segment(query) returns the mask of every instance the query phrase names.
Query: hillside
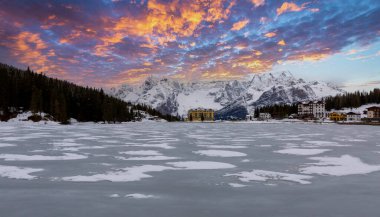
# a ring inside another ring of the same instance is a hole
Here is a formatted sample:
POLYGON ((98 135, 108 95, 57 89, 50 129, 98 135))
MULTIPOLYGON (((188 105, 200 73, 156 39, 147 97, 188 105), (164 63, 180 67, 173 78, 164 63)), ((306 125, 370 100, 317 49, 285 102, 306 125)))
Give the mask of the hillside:
POLYGON ((71 117, 81 122, 89 121, 98 122, 124 122, 136 120, 142 115, 137 111, 144 111, 152 115, 159 116, 169 121, 178 119, 169 115, 163 115, 154 109, 144 105, 135 105, 107 95, 100 89, 86 87, 82 87, 66 81, 50 78, 44 75, 32 72, 28 69, 22 70, 4 64, 0 64, 0 120, 5 121, 21 112, 31 111, 36 114, 42 112, 50 115, 53 120, 66 124, 71 117))

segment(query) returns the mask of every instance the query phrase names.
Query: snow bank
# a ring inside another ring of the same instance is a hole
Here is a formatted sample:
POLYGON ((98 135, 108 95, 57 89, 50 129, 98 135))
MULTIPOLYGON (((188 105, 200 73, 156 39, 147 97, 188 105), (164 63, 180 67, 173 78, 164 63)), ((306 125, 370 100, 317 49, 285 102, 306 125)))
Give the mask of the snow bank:
POLYGON ((224 176, 235 176, 239 177, 239 180, 243 182, 247 182, 254 181, 264 182, 270 180, 274 180, 285 181, 294 182, 302 184, 310 184, 311 182, 306 180, 313 178, 312 177, 312 176, 305 175, 293 174, 277 172, 261 170, 254 170, 250 172, 246 171, 238 173, 231 174, 227 174, 224 176))
POLYGON ((241 157, 246 156, 246 154, 241 152, 232 151, 220 150, 201 150, 197 151, 193 151, 193 153, 194 153, 207 156, 214 157, 241 157))
POLYGON ((323 175, 340 176, 360 174, 364 174, 371 173, 376 171, 380 171, 380 165, 370 165, 362 162, 361 159, 348 155, 344 155, 340 157, 314 157, 308 158, 312 160, 319 161, 319 163, 308 163, 313 166, 307 166, 301 169, 300 168, 301 173, 308 174, 318 174, 323 175))

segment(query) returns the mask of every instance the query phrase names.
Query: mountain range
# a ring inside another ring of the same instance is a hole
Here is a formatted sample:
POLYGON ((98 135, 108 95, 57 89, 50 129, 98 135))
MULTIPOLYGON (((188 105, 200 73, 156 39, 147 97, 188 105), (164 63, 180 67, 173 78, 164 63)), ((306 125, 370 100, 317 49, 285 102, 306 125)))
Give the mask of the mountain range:
POLYGON ((149 77, 139 86, 123 85, 119 87, 110 89, 108 93, 111 95, 128 102, 135 103, 145 104, 150 106, 165 114, 184 116, 189 109, 198 107, 216 109, 216 115, 222 119, 227 116, 242 117, 249 113, 256 107, 278 104, 287 104, 310 100, 316 100, 328 96, 333 96, 345 92, 334 84, 325 82, 315 81, 307 81, 295 77, 289 72, 285 72, 257 74, 243 80, 221 81, 214 81, 182 82, 166 78, 161 78, 149 77))

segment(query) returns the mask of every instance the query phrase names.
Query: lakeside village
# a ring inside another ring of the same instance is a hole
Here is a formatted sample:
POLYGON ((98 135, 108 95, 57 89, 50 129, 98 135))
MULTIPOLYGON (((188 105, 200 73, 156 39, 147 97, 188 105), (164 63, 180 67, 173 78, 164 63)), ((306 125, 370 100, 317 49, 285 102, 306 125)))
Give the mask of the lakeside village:
MULTIPOLYGON (((268 122, 272 120, 302 121, 309 122, 326 123, 333 122, 341 124, 347 124, 380 125, 380 106, 370 106, 364 109, 360 112, 349 111, 340 111, 338 110, 326 111, 326 105, 324 101, 311 101, 305 102, 298 103, 298 114, 291 114, 286 117, 281 119, 277 118, 273 118, 273 114, 266 112, 261 112, 256 115, 253 109, 246 116, 245 121, 266 121, 268 122)), ((188 122, 208 122, 221 121, 216 119, 215 118, 215 111, 211 109, 198 108, 196 109, 189 109, 187 116, 183 119, 188 122)))

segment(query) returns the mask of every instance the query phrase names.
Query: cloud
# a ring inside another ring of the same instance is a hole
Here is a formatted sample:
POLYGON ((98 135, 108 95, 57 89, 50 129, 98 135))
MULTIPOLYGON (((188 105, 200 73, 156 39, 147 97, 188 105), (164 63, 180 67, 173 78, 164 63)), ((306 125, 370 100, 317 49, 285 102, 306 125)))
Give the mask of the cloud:
POLYGON ((278 9, 277 7, 276 13, 277 11, 277 16, 281 16, 280 15, 285 13, 288 12, 295 12, 302 11, 304 9, 304 5, 300 6, 299 6, 296 4, 292 2, 284 2, 278 9))
POLYGON ((265 34, 265 37, 271 38, 276 36, 277 34, 274 32, 269 32, 265 34))
POLYGON ((167 76, 179 79, 191 80, 204 79, 237 79, 252 73, 259 73, 270 71, 273 66, 290 61, 321 61, 335 54, 349 54, 345 57, 353 60, 377 58, 376 54, 361 53, 362 50, 379 41, 380 17, 380 7, 375 0, 363 0, 363 5, 351 0, 343 2, 335 1, 292 1, 282 2, 276 1, 198 0, 101 1, 83 1, 65 0, 64 4, 59 1, 40 0, 31 2, 17 1, 8 1, 0 10, 0 16, 8 19, 0 19, 0 57, 3 62, 22 67, 29 66, 36 70, 81 84, 101 86, 111 86, 126 83, 137 83, 149 76, 167 76), (286 17, 285 13, 303 11, 286 17))
POLYGON ((283 39, 279 41, 278 44, 278 45, 283 46, 287 45, 286 44, 286 43, 283 39))
POLYGON ((256 7, 259 7, 264 5, 265 4, 265 0, 251 0, 252 4, 256 7))
POLYGON ((239 21, 233 24, 232 28, 230 29, 233 31, 238 31, 245 27, 250 21, 248 20, 250 19, 245 19, 240 21, 239 21))

